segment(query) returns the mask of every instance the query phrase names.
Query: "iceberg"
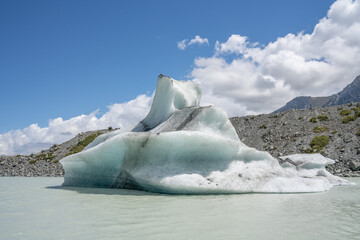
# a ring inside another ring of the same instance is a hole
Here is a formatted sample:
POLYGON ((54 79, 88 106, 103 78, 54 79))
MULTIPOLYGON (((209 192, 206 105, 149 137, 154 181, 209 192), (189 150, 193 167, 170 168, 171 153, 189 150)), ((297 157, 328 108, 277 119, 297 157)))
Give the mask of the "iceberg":
POLYGON ((351 184, 350 182, 332 175, 325 170, 325 165, 333 161, 318 155, 295 155, 283 157, 282 164, 268 153, 251 148, 242 143, 224 111, 214 106, 199 106, 201 95, 201 90, 198 84, 190 81, 178 81, 166 76, 160 75, 158 81, 152 105, 148 115, 141 121, 132 127, 111 132, 99 136, 81 152, 64 158, 60 161, 64 168, 65 173, 63 186, 100 187, 134 189, 160 193, 181 194, 200 194, 266 192, 281 193, 304 192, 315 192, 329 190, 332 186, 351 184))

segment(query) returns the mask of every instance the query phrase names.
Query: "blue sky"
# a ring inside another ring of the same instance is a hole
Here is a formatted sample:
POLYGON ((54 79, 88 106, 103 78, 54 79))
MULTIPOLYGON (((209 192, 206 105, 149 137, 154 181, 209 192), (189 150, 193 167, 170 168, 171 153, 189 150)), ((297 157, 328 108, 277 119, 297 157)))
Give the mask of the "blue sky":
POLYGON ((267 113, 275 110, 296 96, 324 96, 338 92, 360 74, 360 0, 308 0, 298 1, 280 0, 276 1, 262 0, 222 1, 84 1, 37 1, 1 0, 0 5, 0 73, 1 88, 0 101, 0 154, 30 153, 69 139, 79 132, 109 127, 122 127, 140 120, 146 115, 151 103, 151 97, 156 86, 157 77, 160 73, 178 80, 190 80, 199 83, 202 89, 202 105, 213 104, 222 108, 231 116, 267 113))
POLYGON ((225 41, 230 35, 235 33, 248 36, 250 40, 265 44, 290 32, 311 31, 318 20, 324 16, 333 1, 268 1, 264 0, 232 1, 48 1, 1 1, 0 14, 0 63, 1 67, 0 76, 2 88, 0 100, 1 117, 0 122, 0 134, 15 129, 21 129, 35 122, 45 127, 49 119, 60 117, 66 119, 82 114, 88 114, 96 109, 105 110, 107 105, 114 103, 128 101, 143 93, 152 93, 156 85, 157 75, 161 73, 171 76, 176 79, 187 79, 196 56, 212 56, 215 40, 225 41), (198 35, 209 39, 209 46, 193 47, 181 52, 177 47, 177 42, 198 35))

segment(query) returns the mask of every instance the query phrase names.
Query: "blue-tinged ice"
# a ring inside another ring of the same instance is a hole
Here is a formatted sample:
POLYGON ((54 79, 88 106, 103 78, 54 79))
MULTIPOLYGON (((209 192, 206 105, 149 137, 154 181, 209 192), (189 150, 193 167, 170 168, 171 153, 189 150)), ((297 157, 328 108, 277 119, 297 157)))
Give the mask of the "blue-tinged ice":
POLYGON ((65 173, 63 186, 107 187, 135 189, 156 192, 183 194, 229 193, 260 192, 312 192, 328 190, 335 185, 343 185, 351 183, 327 172, 324 166, 331 161, 319 155, 307 155, 303 154, 287 156, 282 165, 268 153, 248 147, 239 140, 235 130, 230 122, 226 113, 217 107, 209 106, 203 107, 199 105, 201 94, 201 88, 196 83, 177 81, 169 77, 160 75, 152 105, 149 114, 141 121, 130 129, 115 131, 98 137, 81 152, 67 157, 61 160, 65 173))

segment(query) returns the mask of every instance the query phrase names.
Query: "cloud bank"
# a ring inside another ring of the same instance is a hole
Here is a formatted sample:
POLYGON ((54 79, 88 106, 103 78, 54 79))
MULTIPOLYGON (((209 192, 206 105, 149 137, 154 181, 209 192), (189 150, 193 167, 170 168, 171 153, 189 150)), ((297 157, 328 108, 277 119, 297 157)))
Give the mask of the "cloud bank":
POLYGON ((177 45, 180 50, 184 50, 189 46, 196 44, 201 45, 209 45, 209 42, 207 38, 202 38, 198 35, 196 35, 195 38, 190 40, 186 39, 183 40, 178 42, 177 45))
POLYGON ((334 94, 351 82, 360 72, 360 1, 338 0, 330 8, 327 14, 315 27, 312 33, 306 34, 302 32, 296 34, 290 33, 262 47, 252 42, 245 36, 234 34, 225 42, 221 43, 217 41, 215 47, 215 54, 209 58, 196 58, 195 67, 191 73, 191 77, 203 87, 203 104, 215 104, 225 109, 230 116, 272 112, 296 96, 303 95, 321 96, 334 94))
POLYGON ((33 124, 21 130, 20 129, 8 132, 4 134, 0 134, 0 154, 10 155, 15 154, 24 154, 35 153, 50 146, 55 143, 61 143, 72 138, 77 134, 81 132, 92 130, 104 129, 110 126, 114 128, 121 128, 137 122, 144 118, 150 108, 152 97, 144 95, 139 95, 137 98, 131 101, 119 104, 114 104, 108 107, 108 111, 100 117, 97 117, 97 110, 88 115, 82 115, 66 120, 58 118, 49 121, 49 126, 42 128, 37 125, 39 124, 33 124))

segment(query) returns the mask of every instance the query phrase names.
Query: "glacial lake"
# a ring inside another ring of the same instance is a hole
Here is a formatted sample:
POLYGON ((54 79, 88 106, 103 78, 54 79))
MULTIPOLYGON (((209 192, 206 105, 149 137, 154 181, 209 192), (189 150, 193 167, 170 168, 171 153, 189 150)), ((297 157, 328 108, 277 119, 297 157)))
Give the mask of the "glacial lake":
POLYGON ((315 239, 360 239, 360 178, 354 178, 348 179, 358 184, 354 186, 334 187, 328 192, 300 194, 258 194, 181 196, 171 195, 155 194, 137 191, 113 189, 77 188, 61 188, 63 178, 10 178, 2 177, 0 181, 0 240, 23 239, 35 240, 48 239, 132 239, 238 239, 285 239, 290 240, 297 239, 306 240, 315 239))

